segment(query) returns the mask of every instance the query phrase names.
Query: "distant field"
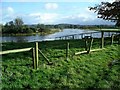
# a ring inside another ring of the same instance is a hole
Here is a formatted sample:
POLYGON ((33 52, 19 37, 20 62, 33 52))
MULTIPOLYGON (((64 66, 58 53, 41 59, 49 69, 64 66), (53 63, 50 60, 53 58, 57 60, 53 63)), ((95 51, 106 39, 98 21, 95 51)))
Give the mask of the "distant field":
MULTIPOLYGON (((108 38, 105 39, 105 47, 106 49, 88 54, 79 55, 75 56, 74 53, 77 52, 85 50, 84 46, 85 42, 82 40, 68 40, 40 42, 39 43, 39 47, 41 50, 52 63, 53 61, 53 65, 47 65, 47 63, 43 57, 39 54, 39 69, 37 70, 32 69, 32 53, 30 52, 19 53, 13 54, 3 55, 2 60, 2 87, 5 88, 34 88, 40 88, 55 89, 59 88, 66 89, 72 88, 71 89, 79 88, 77 89, 84 88, 120 88, 120 60, 119 53, 120 47, 118 44, 110 45, 111 40, 108 38), (66 57, 66 43, 69 42, 70 44, 69 60, 67 62, 66 57)), ((15 43, 11 42, 13 43, 3 43, 2 45, 2 49, 5 50, 33 47, 35 46, 35 43, 15 43)), ((99 48, 100 48, 100 39, 94 39, 92 49, 99 48)))

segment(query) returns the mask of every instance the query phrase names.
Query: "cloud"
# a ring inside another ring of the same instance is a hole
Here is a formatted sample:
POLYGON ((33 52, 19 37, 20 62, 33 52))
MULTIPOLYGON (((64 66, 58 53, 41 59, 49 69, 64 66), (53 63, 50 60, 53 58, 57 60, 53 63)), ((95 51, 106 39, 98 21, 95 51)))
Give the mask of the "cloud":
POLYGON ((40 13, 32 13, 30 14, 29 15, 29 16, 34 17, 38 17, 42 14, 40 13))
POLYGON ((53 9, 57 9, 58 8, 58 4, 56 3, 47 3, 46 5, 45 3, 45 8, 49 10, 53 9))
POLYGON ((109 21, 107 21, 100 19, 99 20, 96 16, 96 18, 93 16, 89 16, 89 17, 85 14, 79 14, 77 15, 72 15, 63 17, 60 19, 58 20, 60 20, 59 23, 64 23, 73 24, 86 25, 98 25, 100 24, 105 25, 103 24, 107 25, 111 25, 115 24, 109 21))
POLYGON ((11 7, 7 7, 7 12, 11 14, 15 13, 14 12, 14 9, 11 7))
POLYGON ((16 15, 15 16, 15 12, 13 8, 11 7, 6 7, 1 9, 3 9, 3 10, 1 14, 2 16, 2 22, 8 22, 14 19, 16 15))
POLYGON ((33 13, 28 15, 30 16, 30 17, 35 19, 37 21, 35 22, 47 24, 55 23, 56 19, 58 18, 58 14, 56 13, 33 13))
POLYGON ((79 24, 79 22, 85 22, 92 21, 96 18, 94 16, 87 14, 83 13, 85 14, 81 13, 83 14, 80 13, 78 14, 71 15, 65 16, 64 15, 61 19, 62 22, 66 23, 79 24))

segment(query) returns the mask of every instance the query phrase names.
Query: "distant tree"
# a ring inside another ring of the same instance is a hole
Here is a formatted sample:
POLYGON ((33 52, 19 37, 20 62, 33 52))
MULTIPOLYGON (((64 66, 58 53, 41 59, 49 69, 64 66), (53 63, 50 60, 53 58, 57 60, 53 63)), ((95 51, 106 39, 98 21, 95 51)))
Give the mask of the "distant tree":
POLYGON ((14 21, 7 22, 4 26, 2 30, 2 33, 8 34, 12 34, 23 33, 31 33, 35 32, 35 29, 34 28, 30 28, 28 25, 24 25, 24 23, 22 19, 17 17, 17 18, 14 19, 14 21))
POLYGON ((22 28, 23 32, 21 33, 33 33, 34 32, 31 28, 26 25, 23 25, 22 28))
POLYGON ((45 25, 43 24, 37 24, 38 33, 39 31, 42 35, 45 30, 45 25))
POLYGON ((117 0, 111 3, 109 2, 101 2, 101 4, 94 7, 90 7, 90 10, 92 10, 96 12, 97 12, 98 16, 98 18, 101 18, 105 20, 109 20, 113 22, 116 22, 116 26, 120 26, 120 0, 117 0))
POLYGON ((24 23, 22 19, 18 17, 14 19, 14 22, 16 26, 22 26, 24 23))
POLYGON ((0 24, 0 34, 1 34, 4 27, 3 28, 3 24, 0 24))
POLYGON ((22 33, 23 33, 23 31, 22 27, 24 23, 22 19, 23 18, 18 17, 14 19, 14 22, 17 32, 22 33))
POLYGON ((7 22, 4 26, 2 30, 2 33, 16 33, 15 26, 13 21, 9 21, 11 22, 7 22))

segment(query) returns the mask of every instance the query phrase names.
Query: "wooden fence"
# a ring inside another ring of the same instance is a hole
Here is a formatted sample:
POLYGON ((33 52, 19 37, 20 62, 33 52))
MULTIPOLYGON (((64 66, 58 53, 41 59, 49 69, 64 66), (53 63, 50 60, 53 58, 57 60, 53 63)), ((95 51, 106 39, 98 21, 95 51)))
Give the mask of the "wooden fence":
POLYGON ((20 49, 10 50, 0 52, 0 55, 13 53, 24 52, 28 51, 32 51, 32 55, 33 63, 33 68, 36 69, 38 68, 38 58, 39 60, 38 55, 38 49, 39 51, 38 46, 38 42, 35 42, 35 48, 31 48, 33 47, 29 48, 20 49))
MULTIPOLYGON (((56 40, 60 40, 73 39, 82 39, 86 36, 89 36, 94 37, 94 33, 95 34, 97 35, 98 38, 98 36, 97 34, 99 34, 99 36, 102 35, 103 33, 106 38, 106 35, 105 35, 107 32, 109 38, 113 33, 116 34, 120 34, 120 31, 97 31, 95 32, 91 32, 78 34, 64 35, 66 36, 55 37, 56 40)), ((99 37, 100 38, 102 37, 99 37)))
MULTIPOLYGON (((41 51, 38 47, 38 42, 35 42, 35 46, 33 49, 33 47, 21 49, 9 50, 0 52, 0 55, 6 54, 13 53, 21 52, 32 51, 32 56, 33 64, 33 68, 36 69, 38 68, 38 63, 39 59, 38 52, 40 52, 40 53, 45 59, 48 63, 49 64, 51 65, 53 63, 48 61, 50 60, 41 52, 41 51)), ((75 53, 75 55, 81 54, 84 53, 88 53, 92 51, 97 51, 101 49, 91 50, 91 48, 93 40, 94 39, 90 36, 86 36, 85 41, 85 46, 86 50, 84 51, 75 53), (89 39, 91 40, 89 46, 87 46, 87 43, 89 39)), ((101 47, 103 50, 104 46, 104 31, 102 31, 101 34, 101 47)), ((70 59, 69 58, 69 42, 67 42, 66 49, 66 60, 70 59)), ((117 36, 116 34, 115 36, 114 33, 111 37, 111 44, 113 44, 114 38, 116 36, 117 36)), ((118 34, 118 36, 119 40, 118 38, 118 43, 120 40, 120 36, 119 36, 120 34, 118 34)), ((81 35, 83 35, 82 33, 81 35)), ((73 36, 74 38, 74 35, 73 36)))
POLYGON ((82 38, 80 39, 84 38, 84 35, 88 35, 88 33, 91 37, 93 35, 91 34, 97 33, 101 33, 97 31, 98 32, 91 32, 78 34, 67 35, 58 37, 54 37, 57 39, 62 39, 62 40, 66 39, 64 40, 69 39, 75 39, 76 36, 81 38, 78 39, 82 38))

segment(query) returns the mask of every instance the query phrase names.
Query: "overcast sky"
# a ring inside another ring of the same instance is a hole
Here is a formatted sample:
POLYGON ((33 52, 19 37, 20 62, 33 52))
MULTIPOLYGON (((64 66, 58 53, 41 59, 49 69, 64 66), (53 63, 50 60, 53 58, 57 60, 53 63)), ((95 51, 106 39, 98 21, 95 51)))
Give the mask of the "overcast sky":
POLYGON ((2 6, 0 10, 0 13, 2 9, 2 19, 0 23, 6 24, 5 23, 15 19, 17 17, 18 17, 22 18, 25 24, 39 24, 37 23, 44 24, 56 24, 65 23, 72 24, 89 25, 94 25, 105 24, 110 25, 115 24, 109 21, 105 21, 97 18, 97 14, 92 11, 90 11, 88 7, 93 6, 100 3, 102 1, 107 1, 111 2, 114 0, 43 0, 16 0, 5 0, 3 1, 2 2, 2 6))

